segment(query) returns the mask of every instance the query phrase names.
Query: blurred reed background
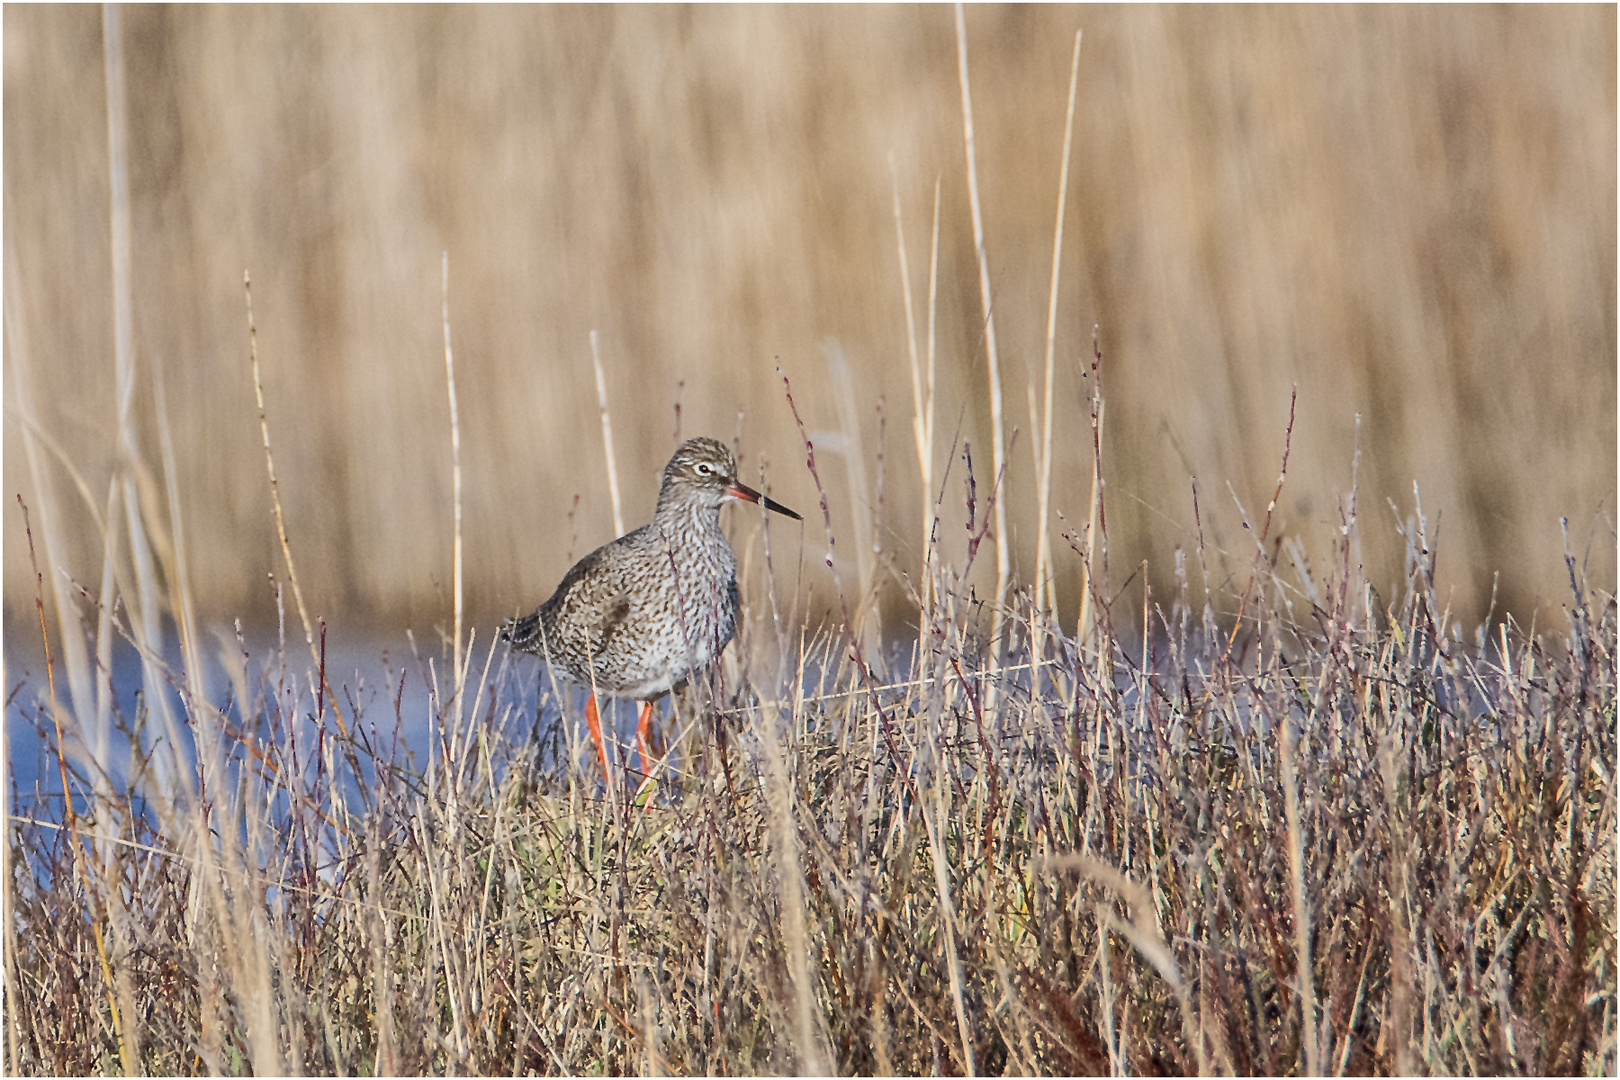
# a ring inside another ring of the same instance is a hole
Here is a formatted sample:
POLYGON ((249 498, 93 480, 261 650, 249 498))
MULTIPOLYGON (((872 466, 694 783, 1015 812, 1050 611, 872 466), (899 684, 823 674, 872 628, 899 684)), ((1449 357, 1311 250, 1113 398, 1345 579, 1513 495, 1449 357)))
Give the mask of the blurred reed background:
MULTIPOLYGON (((588 334, 598 329, 628 525, 645 520, 676 433, 737 438, 750 483, 764 464, 773 495, 806 513, 803 588, 828 600, 813 486, 774 365, 779 361, 822 448, 838 548, 899 613, 913 608, 889 571, 915 576, 922 508, 893 203, 897 183, 915 304, 924 317, 934 185, 940 186, 937 486, 955 438, 970 441, 982 512, 992 462, 984 329, 967 194, 952 11, 942 7, 128 7, 123 16, 138 424, 144 457, 160 460, 154 375, 164 387, 196 601, 207 617, 270 625, 279 561, 250 379, 242 277, 251 270, 267 405, 289 534, 313 612, 361 631, 448 623, 452 484, 441 319, 441 255, 448 251, 464 474, 468 623, 482 628, 543 598, 569 562, 613 533, 588 334)), ((1092 459, 1083 374, 1099 326, 1110 406, 1103 450, 1114 587, 1144 562, 1156 596, 1170 592, 1175 548, 1195 548, 1192 476, 1212 557, 1246 573, 1252 551, 1232 496, 1258 521, 1275 486, 1293 384, 1299 409, 1274 537, 1298 533, 1315 552, 1337 533, 1361 416, 1359 487, 1368 578, 1399 583, 1403 549, 1388 502, 1409 513, 1415 480, 1439 533, 1438 590, 1466 626, 1484 618, 1498 571, 1497 613, 1552 615, 1568 589, 1558 518, 1567 515, 1577 558, 1591 545, 1590 587, 1612 591, 1616 465, 1616 10, 1603 7, 971 8, 967 23, 982 199, 1005 401, 1009 519, 1035 521, 1028 387, 1039 392, 1072 35, 1084 30, 1056 342, 1053 535, 1087 513, 1092 459)), ((5 608, 12 626, 35 593, 15 493, 40 502, 22 447, 21 398, 84 481, 87 499, 57 458, 45 463, 73 574, 94 592, 103 550, 88 504, 103 502, 117 459, 106 102, 100 8, 8 5, 4 10, 5 608)), ((1057 599, 1072 629, 1079 560, 1056 540, 1057 599)), ((946 478, 942 536, 962 537, 961 455, 946 478)), ((1014 532, 1014 574, 1033 571, 1035 535, 1014 532)))

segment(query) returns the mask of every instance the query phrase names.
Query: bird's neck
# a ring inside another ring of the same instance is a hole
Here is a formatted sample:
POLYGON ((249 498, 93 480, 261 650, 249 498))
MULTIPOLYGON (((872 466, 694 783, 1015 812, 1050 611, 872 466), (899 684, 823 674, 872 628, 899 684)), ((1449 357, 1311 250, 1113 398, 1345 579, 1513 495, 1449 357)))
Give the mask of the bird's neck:
POLYGON ((671 501, 667 503, 661 502, 654 515, 654 525, 672 541, 677 537, 704 536, 719 532, 719 508, 681 501, 671 501))

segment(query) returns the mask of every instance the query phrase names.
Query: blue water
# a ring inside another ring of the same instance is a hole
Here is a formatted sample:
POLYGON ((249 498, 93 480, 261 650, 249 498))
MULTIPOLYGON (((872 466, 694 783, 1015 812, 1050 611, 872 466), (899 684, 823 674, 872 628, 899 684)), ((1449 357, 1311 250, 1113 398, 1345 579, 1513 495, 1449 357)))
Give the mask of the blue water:
MULTIPOLYGON (((201 658, 203 697, 223 715, 226 755, 241 761, 244 742, 275 745, 280 767, 292 765, 313 778, 328 739, 340 738, 340 723, 353 737, 360 776, 342 767, 338 796, 357 797, 359 784, 375 781, 377 767, 397 767, 417 776, 452 748, 463 748, 482 731, 498 771, 516 762, 529 769, 566 769, 566 747, 584 745, 582 693, 559 682, 555 692, 538 661, 480 644, 469 667, 460 727, 430 687, 450 687, 451 658, 440 654, 439 642, 412 644, 403 634, 394 640, 372 637, 346 642, 327 635, 324 672, 332 698, 316 695, 315 662, 303 640, 249 640, 245 647, 229 637, 210 641, 201 658), (227 651, 246 673, 247 703, 222 662, 227 651), (489 659, 482 695, 474 698, 489 659)), ((120 639, 112 650, 110 715, 103 756, 92 753, 94 717, 79 727, 58 649, 55 664, 56 694, 65 726, 62 738, 75 808, 83 810, 96 771, 104 773, 114 793, 129 794, 137 814, 154 788, 195 783, 197 743, 181 691, 183 663, 175 636, 170 632, 163 662, 169 673, 150 684, 134 647, 120 639), (156 694, 168 702, 176 721, 177 743, 171 743, 156 694), (179 770, 181 777, 164 777, 164 768, 179 770)), ((13 813, 60 822, 63 790, 56 729, 49 708, 49 681, 37 638, 6 634, 6 771, 13 813)), ((634 732, 635 711, 625 704, 604 703, 603 726, 625 746, 634 732)))
MULTIPOLYGON (((314 661, 301 637, 210 635, 201 651, 203 698, 223 715, 224 783, 235 783, 255 759, 255 750, 271 753, 279 773, 277 787, 309 791, 312 785, 359 811, 383 767, 419 777, 450 752, 462 760, 481 735, 498 782, 515 767, 540 779, 598 775, 582 721, 584 690, 550 682, 538 660, 479 643, 468 666, 467 702, 458 728, 431 687, 449 687, 451 661, 437 637, 415 643, 402 632, 392 636, 327 634, 324 665, 331 697, 315 692, 314 661), (322 752, 350 747, 327 773, 322 752), (227 672, 227 663, 245 673, 246 695, 227 672)), ((98 760, 84 748, 95 740, 73 727, 72 700, 58 659, 56 696, 63 706, 70 790, 76 809, 84 809, 98 767, 115 794, 128 795, 135 815, 147 815, 146 798, 195 786, 197 743, 181 693, 183 662, 172 626, 166 628, 164 666, 170 673, 149 681, 134 647, 119 639, 110 663, 113 704, 105 754, 98 760), (166 701, 177 720, 175 744, 160 714, 159 701, 166 701)), ((13 814, 61 822, 64 785, 56 751, 59 742, 48 706, 48 685, 36 635, 6 634, 6 763, 13 814)), ((604 702, 604 734, 623 748, 631 744, 637 715, 633 702, 604 702)), ((895 644, 888 676, 903 680, 910 665, 910 645, 895 644)), ((807 663, 802 675, 807 694, 821 686, 817 665, 807 663)), ((1027 675, 1008 674, 1008 693, 1028 696, 1027 675)), ((822 659, 834 670, 842 668, 842 652, 822 659)), ((659 705, 666 731, 670 705, 659 705)))

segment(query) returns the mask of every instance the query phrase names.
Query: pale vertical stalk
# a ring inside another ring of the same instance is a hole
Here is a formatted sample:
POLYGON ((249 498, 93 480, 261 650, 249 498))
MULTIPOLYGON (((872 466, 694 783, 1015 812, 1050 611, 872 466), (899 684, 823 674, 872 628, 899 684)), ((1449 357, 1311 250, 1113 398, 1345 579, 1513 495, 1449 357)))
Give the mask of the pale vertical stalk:
MULTIPOLYGON (((22 313, 20 277, 14 247, 8 236, 4 243, 5 283, 3 328, 9 350, 8 365, 12 378, 7 403, 22 421, 22 437, 41 528, 42 545, 50 595, 57 611, 58 639, 74 714, 81 728, 95 713, 91 663, 77 605, 73 602, 66 576, 56 571, 66 550, 56 512, 55 485, 42 459, 40 443, 42 439, 32 401, 32 386, 28 375, 31 352, 22 313)), ((55 719, 61 721, 57 702, 53 697, 52 712, 55 719)), ((93 511, 93 501, 86 488, 84 498, 93 511)))
POLYGON ((429 914, 436 946, 442 963, 446 981, 446 996, 450 1006, 455 1050, 458 1060, 452 1064, 459 1071, 467 1058, 467 1030, 463 1019, 464 973, 460 960, 459 950, 453 951, 448 944, 450 936, 445 929, 443 891, 441 877, 452 873, 448 865, 451 857, 447 857, 445 867, 434 866, 434 856, 442 849, 427 836, 426 813, 418 815, 419 842, 423 851, 430 904, 429 914))
POLYGON ((924 563, 925 575, 929 574, 933 539, 934 497, 932 485, 935 423, 935 371, 937 324, 937 302, 940 200, 940 180, 936 178, 934 193, 931 241, 928 304, 928 335, 926 353, 926 381, 925 450, 923 526, 924 534, 924 563))
MULTIPOLYGON (((1391 1045, 1396 1075, 1415 1075, 1416 1065, 1412 1054, 1411 1037, 1413 962, 1408 906, 1413 894, 1408 852, 1409 830, 1403 806, 1401 772, 1398 761, 1405 748, 1395 746, 1396 733, 1387 732, 1380 739, 1378 757, 1393 857, 1388 879, 1389 911, 1390 988, 1386 1015, 1391 1034, 1385 1045, 1391 1045)), ((1385 714, 1393 714, 1394 708, 1384 699, 1385 714)))
MULTIPOLYGON (((141 654, 145 685, 154 688, 164 685, 164 675, 155 662, 161 651, 161 628, 156 569, 145 530, 134 476, 140 457, 133 416, 136 385, 136 361, 133 342, 130 203, 127 161, 127 128, 123 80, 119 7, 115 4, 104 5, 104 59, 107 99, 112 279, 117 422, 120 461, 117 467, 135 577, 136 605, 125 595, 125 603, 131 617, 129 626, 141 654)), ((173 737, 176 733, 167 695, 160 693, 150 695, 173 737)), ((159 771, 167 771, 159 760, 159 771)))
MULTIPOLYGON (((171 608, 177 623, 184 664, 184 679, 190 704, 197 783, 201 789, 221 775, 218 760, 218 715, 210 706, 198 645, 198 632, 189 575, 186 541, 180 506, 178 475, 161 364, 153 363, 153 381, 161 456, 164 472, 172 541, 172 564, 169 576, 171 608)), ((213 848, 206 811, 199 801, 192 799, 190 840, 200 873, 213 873, 213 848)), ((203 993, 211 1010, 214 1000, 204 988, 203 993)))
POLYGON ((625 533, 612 437, 611 423, 606 391, 604 374, 599 355, 597 330, 590 331, 590 344, 597 388, 614 521, 615 535, 620 537, 625 533))
MULTIPOLYGON (((925 804, 918 806, 926 832, 939 896, 940 914, 945 930, 945 947, 955 1013, 959 1028, 964 1071, 967 1076, 976 1076, 971 1029, 966 1013, 963 991, 963 981, 957 945, 957 935, 948 869, 945 854, 935 823, 931 820, 925 804)), ((936 816, 943 816, 943 808, 936 808, 936 816)))
POLYGON ((1321 1076, 1320 1051, 1317 1038, 1316 1009, 1310 947, 1310 911, 1306 897, 1303 866, 1303 838, 1298 798, 1294 746, 1288 717, 1279 718, 1280 757, 1293 899, 1298 990, 1302 1014, 1302 1036, 1304 1055, 1301 1065, 1305 1075, 1321 1076))
POLYGON ((298 611, 313 658, 318 662, 312 626, 296 575, 286 531, 282 506, 279 499, 279 489, 274 467, 256 345, 256 329, 252 310, 250 273, 244 272, 245 301, 250 339, 250 363, 261 428, 261 438, 264 449, 278 535, 298 611))
MULTIPOLYGON (((123 80, 119 7, 108 3, 103 10, 104 56, 107 101, 114 352, 119 463, 116 467, 129 536, 130 552, 135 574, 135 605, 127 595, 124 601, 131 617, 129 625, 141 655, 145 685, 154 688, 164 685, 163 673, 153 663, 161 649, 155 565, 143 525, 133 472, 140 459, 133 418, 136 383, 136 365, 133 342, 130 203, 126 151, 126 113, 123 80)), ((166 694, 156 693, 148 699, 155 701, 173 736, 173 719, 166 694)))
POLYGON ((1027 410, 1030 427, 1030 436, 1029 440, 1033 472, 1038 486, 1041 474, 1042 452, 1041 424, 1042 420, 1038 406, 1034 381, 1031 376, 1026 383, 1027 410))
MULTIPOLYGON (((132 295, 130 275, 130 218, 128 177, 125 162, 126 136, 119 9, 114 3, 103 7, 103 49, 107 107, 110 196, 111 258, 119 446, 124 458, 114 475, 121 474, 126 499, 140 610, 130 610, 130 630, 147 646, 140 650, 147 687, 162 687, 161 679, 155 679, 150 650, 155 644, 156 613, 151 592, 155 580, 140 524, 130 470, 136 460, 131 415, 135 381, 133 342, 132 295)), ((94 817, 107 885, 106 901, 114 955, 130 947, 118 873, 112 850, 117 828, 113 815, 98 807, 94 817)), ((113 1009, 113 1025, 121 1063, 126 1075, 136 1076, 139 1033, 131 1027, 140 1023, 127 966, 120 964, 113 976, 118 1008, 113 1009)), ((155 696, 172 732, 173 726, 166 695, 159 691, 155 696)))
MULTIPOLYGON (((1348 1056, 1356 1040, 1353 1034, 1365 995, 1367 967, 1374 951, 1369 947, 1365 953, 1360 972, 1357 989, 1348 1020, 1343 1029, 1345 1034, 1337 1060, 1334 1077, 1342 1077, 1345 1073, 1348 1056)), ((1329 1035, 1330 1041, 1333 1035, 1330 1027, 1329 1035)), ((1529 912, 1528 904, 1523 911, 1529 912)), ((1498 1007, 1507 1003, 1502 1001, 1498 1007)))
POLYGON ((931 533, 931 455, 929 423, 932 407, 932 369, 930 365, 926 402, 924 394, 905 240, 904 235, 897 176, 892 155, 890 161, 894 212, 913 395, 913 429, 923 493, 922 571, 919 584, 920 607, 920 628, 926 628, 930 603, 931 590, 928 569, 929 542, 931 533))
MULTIPOLYGON (((1094 450, 1085 551, 1081 567, 1081 597, 1075 639, 1080 648, 1084 648, 1084 643, 1093 628, 1092 580, 1100 526, 1101 487, 1100 458, 1094 450)), ((1106 404, 1099 394, 1095 400, 1094 446, 1100 448, 1106 404)), ((1097 393, 1095 386, 1092 393, 1097 393)))
POLYGON ((165 389, 161 366, 153 364, 154 389, 161 457, 164 470, 173 552, 173 567, 170 576, 171 604, 179 630, 180 642, 185 664, 184 677, 188 692, 199 717, 207 699, 198 647, 195 608, 190 585, 184 531, 181 518, 176 460, 167 410, 165 389))
MULTIPOLYGON (((1031 434, 1028 441, 1031 453, 1033 474, 1039 487, 1042 477, 1042 417, 1039 410, 1034 381, 1031 377, 1026 383, 1027 411, 1031 434)), ((1041 579, 1038 575, 1031 595, 1035 607, 1038 611, 1041 606, 1041 590, 1039 586, 1041 579)), ((1041 525, 1044 532, 1044 518, 1041 525)))
MULTIPOLYGON (((1097 906, 1102 974, 1107 975, 1106 944, 1108 931, 1119 932, 1154 967, 1174 995, 1181 1015, 1184 1040, 1197 1054, 1199 1076, 1211 1075, 1208 1054, 1193 1017, 1187 986, 1163 933, 1154 892, 1148 891, 1108 864, 1086 856, 1068 856, 1053 865, 1075 866, 1088 876, 1118 893, 1125 902, 1130 914, 1129 921, 1120 921, 1102 903, 1097 906)), ((1106 981, 1104 987, 1105 1007, 1109 996, 1106 981)), ((1149 814, 1146 819, 1150 830, 1152 818, 1149 814)), ((1122 1044, 1121 1061, 1125 1057, 1122 1044)))
MULTIPOLYGON (((881 628, 868 619, 869 605, 874 596, 874 582, 877 566, 874 541, 880 523, 874 522, 874 502, 868 487, 857 397, 847 356, 836 340, 829 339, 823 346, 831 395, 837 404, 839 419, 839 434, 834 440, 821 436, 823 448, 839 452, 845 461, 853 529, 858 588, 853 630, 864 646, 869 641, 881 642, 881 628)), ((870 610, 875 613, 878 609, 873 604, 870 610)))
MULTIPOLYGON (((380 903, 361 909, 371 949, 373 1014, 377 1017, 375 1071, 376 1075, 400 1075, 400 1038, 395 1019, 395 999, 393 969, 388 957, 389 927, 385 922, 380 903)), ((364 880, 376 882, 383 881, 380 845, 372 844, 366 846, 364 880)))
MULTIPOLYGON (((122 479, 122 498, 134 571, 138 610, 126 593, 122 598, 130 616, 129 626, 142 659, 143 685, 150 688, 165 687, 167 679, 162 662, 161 605, 157 583, 157 567, 148 538, 133 471, 134 458, 130 458, 122 479)), ((160 690, 149 695, 147 701, 156 703, 156 710, 170 736, 170 756, 154 755, 152 763, 156 774, 165 781, 174 780, 189 787, 189 779, 171 752, 183 744, 168 695, 160 690)), ((168 791, 167 784, 159 783, 158 791, 168 791)), ((129 429, 133 451, 132 423, 129 429)))
POLYGON ((1108 941, 1109 927, 1113 921, 1107 906, 1099 902, 1095 908, 1096 924, 1098 928, 1098 950, 1096 966, 1099 973, 1103 1011, 1103 1024, 1105 1043, 1110 1062, 1109 1071, 1112 1076, 1125 1076, 1125 1051, 1123 1031, 1116 1028, 1115 1015, 1115 994, 1111 973, 1111 961, 1108 941))
POLYGON ((458 722, 461 716, 464 675, 462 658, 463 586, 462 485, 457 397, 454 377, 448 297, 449 269, 447 249, 442 255, 442 318, 450 420, 452 460, 453 532, 454 667, 456 703, 455 714, 458 722))
POLYGON ((829 1047, 819 1020, 815 994, 816 979, 811 974, 811 929, 805 914, 807 906, 801 869, 802 861, 794 812, 795 794, 785 755, 793 749, 781 746, 777 717, 766 717, 760 726, 771 833, 778 861, 782 920, 781 933, 794 995, 793 1008, 794 1038, 801 1071, 808 1075, 826 1075, 829 1070, 829 1047))
MULTIPOLYGON (((994 526, 996 545, 997 582, 992 605, 992 672, 999 673, 1003 650, 1004 601, 1010 570, 1009 538, 1006 523, 1006 498, 999 486, 1003 479, 1004 438, 1001 384, 987 257, 977 179, 976 154, 969 79, 965 23, 962 2, 955 4, 955 16, 969 199, 979 273, 981 298, 984 315, 992 429, 992 467, 994 491, 994 526)), ((986 701, 993 704, 999 679, 992 678, 986 701)))
MULTIPOLYGON (((47 441, 34 420, 23 370, 28 355, 21 320, 15 307, 17 290, 14 252, 9 242, 5 246, 7 282, 5 332, 10 346, 14 383, 13 399, 24 422, 24 442, 45 536, 46 555, 61 632, 60 643, 68 673, 81 745, 86 731, 85 718, 96 713, 99 703, 110 700, 110 692, 101 692, 108 664, 101 664, 95 693, 91 690, 90 665, 79 611, 61 582, 66 579, 53 552, 64 550, 55 528, 54 500, 48 474, 40 465, 37 442, 47 441)), ((103 991, 121 1054, 128 1054, 122 1033, 121 1008, 99 919, 91 924, 104 981, 103 991)), ((107 724, 98 724, 93 734, 91 781, 100 803, 106 801, 107 724)), ((64 818, 74 838, 72 863, 87 896, 91 891, 71 799, 64 800, 64 818)), ((63 792, 70 790, 60 751, 69 741, 63 737, 64 719, 53 677, 49 683, 50 714, 54 720, 63 792)), ((45 637, 45 616, 42 608, 39 613, 48 671, 50 646, 45 637)), ((13 934, 6 934, 8 951, 14 949, 13 934)), ((111 526, 103 526, 104 535, 111 526)))
MULTIPOLYGON (((285 525, 271 446, 256 345, 256 329, 252 310, 250 273, 244 271, 244 288, 250 347, 250 366, 259 418, 275 521, 279 541, 296 605, 316 673, 322 672, 319 649, 295 569, 285 525)), ((332 711, 342 735, 346 738, 348 734, 345 720, 335 695, 326 687, 327 707, 332 711)))
MULTIPOLYGON (((926 352, 926 387, 922 455, 922 477, 923 483, 922 528, 923 551, 922 568, 926 591, 922 594, 925 598, 932 597, 934 523, 936 510, 933 491, 933 471, 935 420, 935 370, 937 327, 937 298, 939 241, 940 181, 936 178, 932 216, 928 306, 928 334, 926 352)), ((919 641, 923 641, 928 631, 928 620, 932 614, 931 601, 924 601, 925 620, 919 625, 919 641)))
MULTIPOLYGON (((255 1075, 286 1075, 292 1062, 282 1058, 281 1049, 282 1026, 274 984, 281 958, 267 909, 262 903, 235 904, 222 893, 219 898, 230 918, 231 932, 223 936, 231 942, 226 961, 252 1067, 255 1075)), ((245 823, 239 834, 248 842, 243 846, 232 836, 229 849, 233 857, 228 879, 237 882, 258 878, 258 867, 270 865, 275 858, 275 824, 266 816, 266 789, 256 783, 251 791, 244 785, 241 806, 245 823)))
POLYGON ((634 990, 641 1007, 641 1021, 644 1050, 642 1074, 649 1077, 666 1075, 659 1049, 660 1031, 658 1024, 658 1000, 639 968, 634 971, 634 990))
POLYGON ((1039 429, 1041 448, 1038 472, 1038 539, 1034 593, 1038 606, 1044 593, 1048 610, 1056 609, 1055 585, 1048 577, 1051 554, 1049 527, 1049 513, 1051 478, 1051 446, 1055 329, 1058 304, 1063 225, 1065 216, 1081 37, 1081 32, 1077 30, 1073 53, 1060 178, 1060 187, 1054 234, 1044 366, 1044 394, 1043 417, 1039 429))
POLYGON ((94 703, 95 713, 92 752, 98 771, 91 783, 100 799, 111 799, 110 782, 106 770, 111 769, 111 740, 113 695, 111 687, 113 633, 112 614, 117 596, 117 552, 119 541, 119 477, 115 474, 109 485, 104 518, 107 527, 103 535, 102 574, 97 604, 95 691, 94 703))
POLYGON ((104 74, 106 81, 110 194, 111 204, 111 246, 115 361, 121 441, 127 433, 126 424, 128 403, 133 397, 134 381, 132 298, 130 284, 130 221, 128 175, 124 166, 126 154, 125 102, 123 88, 119 9, 116 4, 105 4, 103 11, 104 74))
MULTIPOLYGON (((484 732, 478 717, 474 715, 467 722, 466 728, 460 735, 463 746, 469 748, 480 742, 484 732)), ((488 683, 489 668, 494 658, 497 639, 491 638, 479 684, 474 689, 473 701, 478 701, 488 683)), ((464 786, 470 753, 463 755, 458 765, 456 784, 458 789, 464 786)), ((465 663, 470 667, 473 649, 476 643, 476 627, 468 635, 465 663)), ((457 675, 458 685, 464 688, 468 679, 464 670, 457 675)), ((491 786, 490 797, 494 797, 494 776, 485 774, 491 786)))
MULTIPOLYGON (((1043 600, 1044 564, 1038 563, 1036 575, 1029 596, 1029 609, 1027 615, 1030 639, 1030 659, 1029 668, 1032 688, 1037 688, 1031 700, 1032 705, 1038 708, 1038 688, 1045 646, 1046 629, 1044 619, 1047 607, 1043 600)), ((1043 478, 1042 444, 1049 446, 1049 439, 1042 439, 1042 419, 1038 410, 1034 381, 1031 377, 1026 383, 1027 407, 1031 433, 1029 444, 1031 452, 1033 473, 1040 488, 1043 478)), ((1046 529, 1046 519, 1043 514, 1038 531, 1044 539, 1046 529)))

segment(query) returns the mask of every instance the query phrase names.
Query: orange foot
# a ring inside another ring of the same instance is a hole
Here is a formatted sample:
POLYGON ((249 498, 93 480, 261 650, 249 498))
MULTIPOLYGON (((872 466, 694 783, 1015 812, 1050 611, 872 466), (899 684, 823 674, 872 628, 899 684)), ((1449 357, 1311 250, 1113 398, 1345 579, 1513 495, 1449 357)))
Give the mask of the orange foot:
POLYGON ((651 700, 643 702, 638 722, 637 733, 637 746, 644 778, 637 792, 638 797, 653 784, 651 773, 653 761, 649 748, 648 738, 654 706, 651 700))
POLYGON ((587 725, 597 751, 605 780, 610 791, 614 789, 614 778, 610 769, 601 734, 599 713, 596 698, 593 693, 588 699, 586 710, 587 725))

